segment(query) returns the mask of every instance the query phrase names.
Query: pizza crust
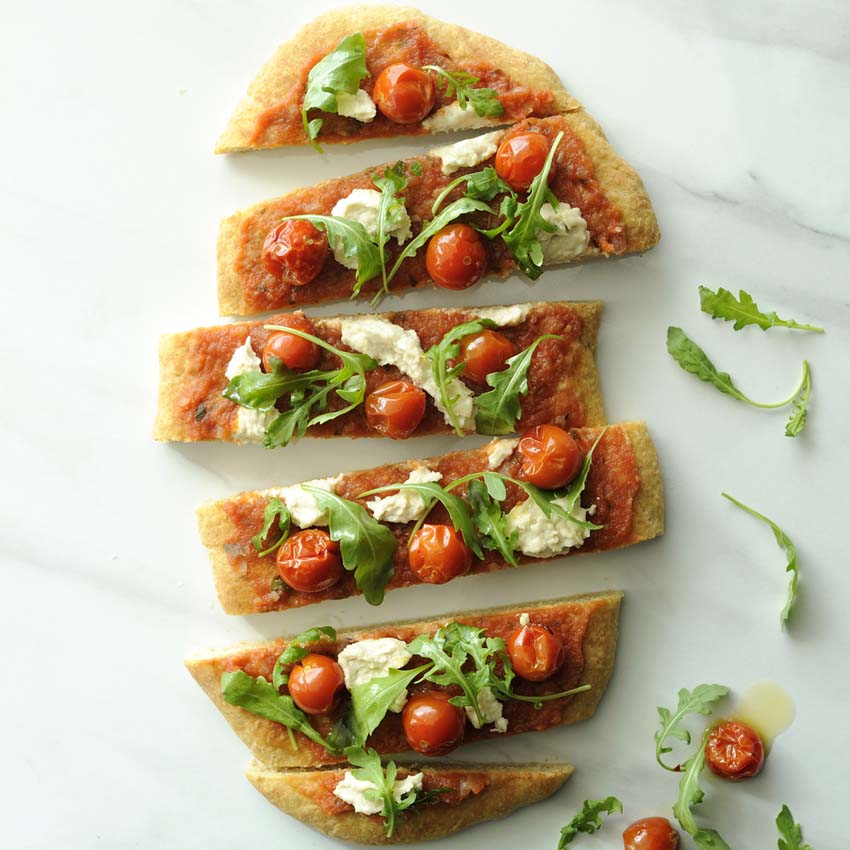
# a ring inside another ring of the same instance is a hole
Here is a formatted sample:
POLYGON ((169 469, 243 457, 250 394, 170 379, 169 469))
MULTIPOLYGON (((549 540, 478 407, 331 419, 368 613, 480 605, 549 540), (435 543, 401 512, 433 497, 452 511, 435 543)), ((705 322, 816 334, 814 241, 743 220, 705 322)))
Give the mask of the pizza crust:
MULTIPOLYGON (((251 142, 259 115, 285 99, 299 83, 307 68, 319 57, 332 51, 343 38, 356 32, 380 28, 407 21, 419 24, 430 38, 459 64, 478 64, 484 56, 490 64, 508 74, 517 85, 540 90, 551 90, 554 97, 553 112, 566 112, 580 108, 580 104, 566 91, 552 68, 536 57, 510 47, 495 39, 431 17, 414 8, 395 6, 352 6, 322 14, 299 30, 292 39, 279 46, 272 58, 265 64, 250 85, 246 96, 233 113, 215 148, 215 153, 229 153, 277 146, 251 142)), ((401 125, 399 135, 409 133, 401 125)), ((355 134, 350 141, 359 141, 355 134)))

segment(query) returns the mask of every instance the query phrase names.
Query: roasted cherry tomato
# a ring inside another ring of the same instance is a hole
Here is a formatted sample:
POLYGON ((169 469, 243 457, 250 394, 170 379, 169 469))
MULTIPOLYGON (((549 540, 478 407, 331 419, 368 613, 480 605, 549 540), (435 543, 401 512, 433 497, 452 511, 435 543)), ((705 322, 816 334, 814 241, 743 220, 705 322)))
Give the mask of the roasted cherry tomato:
POLYGON ((289 694, 298 707, 307 714, 324 714, 330 712, 340 692, 344 686, 344 674, 339 664, 327 656, 320 654, 308 654, 290 670, 288 685, 289 694))
POLYGON ((530 624, 518 628, 509 637, 507 643, 507 651, 513 668, 516 674, 525 680, 539 682, 551 677, 564 663, 565 651, 562 640, 546 626, 530 624))
POLYGON ((543 489, 554 490, 565 486, 573 480, 581 467, 582 457, 575 439, 562 428, 552 425, 539 425, 524 433, 520 439, 518 447, 522 459, 521 470, 521 478, 543 489))
POLYGON ((343 570, 339 553, 339 544, 331 539, 328 533, 320 529, 307 529, 290 536, 278 549, 276 558, 278 571, 284 582, 295 590, 307 593, 319 592, 327 589, 337 583, 342 576, 343 570))
POLYGON ((763 742, 758 734, 750 727, 737 721, 730 720, 719 723, 711 732, 705 748, 706 761, 712 773, 731 781, 737 781, 751 777, 759 773, 763 765, 765 754, 763 742))
MULTIPOLYGON (((506 139, 500 144, 495 157, 495 168, 498 175, 516 191, 526 191, 530 186, 532 181, 542 170, 549 152, 549 142, 542 134, 528 132, 514 135, 506 139)), ((550 180, 554 171, 554 163, 550 170, 550 180)))
POLYGON ((448 702, 450 694, 439 691, 429 691, 413 695, 405 705, 402 715, 402 724, 406 740, 411 749, 424 755, 435 756, 444 755, 459 745, 463 740, 465 728, 465 715, 463 709, 448 702))
POLYGON ((424 416, 426 408, 426 395, 422 389, 405 380, 395 380, 381 384, 365 398, 365 408, 367 420, 370 427, 394 439, 403 439, 409 437, 416 429, 424 416))
POLYGON ((660 817, 649 817, 634 822, 623 833, 624 850, 677 850, 679 843, 679 834, 666 818, 660 817))
POLYGON ((435 90, 433 81, 429 74, 421 69, 404 63, 397 63, 389 66, 382 71, 376 80, 373 93, 373 98, 379 111, 392 121, 402 124, 417 123, 426 117, 434 107, 435 99, 435 90))
POLYGON ((409 564, 412 571, 421 581, 434 584, 442 584, 468 572, 472 563, 472 552, 463 541, 461 535, 452 526, 436 524, 424 524, 414 535, 409 544, 408 550, 409 564))
MULTIPOLYGON (((265 372, 272 372, 271 358, 277 358, 288 368, 295 371, 305 371, 315 368, 320 358, 321 350, 314 342, 284 331, 275 331, 270 334, 263 347, 262 354, 262 362, 265 372)), ((311 322, 302 314, 297 313, 287 317, 281 323, 296 330, 315 335, 315 330, 311 322)))
POLYGON ((328 253, 328 240, 324 232, 318 230, 311 222, 304 220, 285 220, 270 231, 264 242, 262 258, 266 269, 271 273, 292 286, 302 286, 311 282, 323 269, 328 253))
POLYGON ((504 370, 508 359, 517 353, 517 348, 508 338, 497 332, 488 329, 465 337, 460 342, 460 359, 465 365, 462 376, 482 386, 486 386, 486 378, 488 374, 504 370))
POLYGON ((486 269, 487 261, 487 253, 482 236, 468 224, 457 223, 446 226, 429 239, 425 258, 427 271, 434 283, 441 287, 453 290, 462 290, 472 285, 480 279, 486 269))

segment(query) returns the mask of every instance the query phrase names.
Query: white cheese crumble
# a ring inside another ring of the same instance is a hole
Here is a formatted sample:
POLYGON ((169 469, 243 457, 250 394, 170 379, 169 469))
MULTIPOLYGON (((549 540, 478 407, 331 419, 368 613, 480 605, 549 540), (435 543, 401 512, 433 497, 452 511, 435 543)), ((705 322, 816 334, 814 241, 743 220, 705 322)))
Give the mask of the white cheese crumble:
MULTIPOLYGON (((569 519, 554 513, 548 518, 533 499, 527 499, 514 507, 508 514, 506 520, 506 531, 508 535, 517 534, 516 548, 526 555, 542 558, 557 557, 570 549, 580 547, 590 534, 590 530, 581 526, 569 519)), ((573 511, 577 519, 584 520, 589 512, 578 504, 573 511)), ((553 499, 553 504, 566 508, 568 503, 565 497, 553 499)))
MULTIPOLYGON (((262 493, 268 496, 275 496, 281 499, 290 511, 292 522, 301 529, 319 526, 328 526, 328 513, 322 510, 317 503, 314 495, 303 489, 303 484, 296 484, 285 487, 271 488, 262 493)), ((342 475, 333 477, 311 480, 303 483, 334 493, 342 475)))
MULTIPOLYGON (((446 421, 451 421, 439 395, 439 390, 433 375, 431 361, 426 357, 417 334, 412 330, 407 330, 385 319, 370 317, 341 319, 341 341, 351 349, 368 355, 383 365, 394 365, 433 398, 436 406, 443 414, 446 421)), ((448 381, 448 395, 455 398, 453 410, 462 429, 469 432, 475 432, 475 406, 473 392, 455 376, 448 381)))
POLYGON ((496 470, 512 455, 519 441, 518 439, 495 439, 488 444, 485 448, 488 455, 488 466, 490 470, 496 470))
POLYGON ((533 305, 528 303, 515 305, 473 308, 473 311, 476 316, 483 319, 489 319, 495 322, 499 327, 508 327, 518 325, 525 321, 533 305))
POLYGON ((490 687, 486 687, 478 692, 478 705, 483 717, 483 724, 479 722, 475 710, 470 706, 464 706, 467 715, 473 727, 477 729, 486 724, 493 723, 493 730, 500 733, 506 732, 508 727, 508 720, 503 717, 503 705, 494 695, 490 687))
MULTIPOLYGON (((264 411, 238 406, 237 423, 233 435, 234 441, 238 443, 247 442, 262 442, 267 428, 279 413, 274 409, 264 411)), ((261 359, 254 353, 251 343, 251 339, 249 335, 244 344, 236 348, 225 370, 225 376, 229 380, 253 371, 261 371, 261 359)))
POLYGON ((505 123, 504 121, 494 120, 478 115, 469 104, 464 111, 456 100, 448 105, 437 110, 423 121, 423 126, 428 132, 433 133, 456 131, 494 126, 505 123))
POLYGON ((549 203, 544 203, 539 212, 545 221, 556 226, 556 232, 548 232, 541 229, 536 234, 543 250, 544 262, 548 264, 564 263, 584 253, 588 247, 590 239, 586 223, 578 209, 561 202, 556 209, 549 203))
POLYGON ((530 621, 530 615, 526 612, 522 612, 519 616, 519 625, 523 627, 529 625, 530 621))
MULTIPOLYGON (((378 790, 373 782, 366 780, 359 780, 354 777, 351 771, 346 771, 344 777, 335 787, 333 792, 335 796, 354 807, 355 812, 369 815, 380 814, 383 804, 381 800, 374 800, 366 797, 366 792, 370 790, 378 790)), ((421 790, 423 785, 423 773, 412 774, 401 780, 395 780, 393 788, 393 796, 396 802, 400 801, 403 796, 415 790, 421 790)))
MULTIPOLYGON (((367 507, 377 520, 382 521, 404 523, 417 521, 424 516, 426 509, 425 501, 420 494, 410 490, 401 490, 396 493, 382 498, 376 498, 367 502, 367 507)), ((423 465, 417 465, 410 473, 405 483, 439 482, 442 478, 442 474, 432 470, 423 465)))
MULTIPOLYGON (((350 690, 353 686, 386 676, 391 669, 402 669, 412 657, 403 641, 393 638, 366 639, 352 643, 339 653, 337 660, 343 671, 346 687, 350 690)), ((392 712, 400 712, 407 701, 407 690, 405 689, 389 707, 392 712)))
MULTIPOLYGON (((378 213, 380 205, 381 193, 372 189, 354 189, 349 195, 337 201, 331 211, 331 215, 359 222, 371 236, 376 236, 378 225, 378 213)), ((411 237, 410 219, 405 208, 399 204, 397 214, 389 223, 387 230, 388 237, 394 236, 400 245, 411 237)), ((345 257, 342 242, 338 240, 333 247, 335 261, 348 268, 357 269, 357 257, 345 257)))
POLYGON ((340 116, 352 118, 362 123, 370 123, 376 117, 376 104, 365 90, 359 89, 353 94, 338 92, 336 96, 337 104, 337 112, 340 116))
POLYGON ((493 156, 496 152, 500 141, 505 131, 499 130, 455 143, 435 148, 429 151, 430 156, 442 159, 442 174, 449 175, 461 168, 474 166, 493 156))

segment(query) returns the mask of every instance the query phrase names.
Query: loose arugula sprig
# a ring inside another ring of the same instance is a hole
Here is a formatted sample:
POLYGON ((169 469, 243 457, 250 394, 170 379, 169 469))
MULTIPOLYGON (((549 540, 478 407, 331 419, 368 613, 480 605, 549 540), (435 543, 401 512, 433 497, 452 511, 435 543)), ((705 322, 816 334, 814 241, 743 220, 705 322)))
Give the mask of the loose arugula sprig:
POLYGON ((623 809, 621 801, 613 795, 601 800, 585 800, 580 811, 566 826, 562 828, 557 850, 563 850, 580 833, 591 834, 602 828, 601 814, 623 813, 623 809))
POLYGON ((682 687, 678 693, 678 702, 675 712, 663 707, 657 707, 662 727, 655 733, 654 739, 656 744, 656 762, 666 770, 676 772, 683 770, 681 765, 671 766, 664 761, 662 756, 672 751, 672 747, 664 745, 667 738, 673 737, 687 744, 691 744, 691 733, 679 724, 683 718, 690 714, 710 715, 716 703, 730 692, 728 688, 717 684, 702 684, 695 687, 692 692, 682 687))
POLYGON ((323 124, 323 119, 318 118, 308 121, 307 112, 315 108, 327 113, 334 113, 338 112, 337 95, 341 93, 352 95, 356 93, 362 80, 369 75, 366 64, 366 47, 365 38, 362 33, 355 33, 343 39, 336 48, 324 57, 310 70, 301 112, 304 129, 308 139, 318 152, 322 150, 316 139, 323 124))
POLYGON ((252 543, 260 558, 266 556, 278 549, 288 537, 291 525, 291 515, 284 502, 279 497, 271 497, 264 510, 264 523, 260 531, 252 537, 252 543), (264 548, 265 542, 276 520, 280 536, 277 541, 268 548, 264 548))
POLYGON ((432 215, 438 211, 449 194, 458 186, 465 182, 467 186, 465 196, 477 200, 491 202, 498 194, 505 194, 514 199, 516 198, 515 192, 506 182, 499 177, 495 169, 491 166, 487 166, 482 171, 461 175, 450 182, 437 197, 431 208, 432 215))
POLYGON ((779 834, 778 846, 779 850, 812 850, 811 846, 803 841, 801 826, 795 822, 791 812, 787 805, 783 805, 776 819, 776 824, 779 834))
POLYGON ((751 295, 740 288, 738 298, 730 291, 722 287, 715 292, 704 286, 699 287, 701 310, 713 318, 734 322, 733 330, 737 331, 748 325, 756 325, 764 331, 773 327, 781 327, 819 333, 824 333, 824 328, 808 324, 802 324, 792 320, 781 319, 775 312, 762 312, 751 295))
POLYGON ((811 387, 810 367, 807 361, 803 360, 803 370, 800 382, 794 391, 788 398, 776 403, 761 403, 753 401, 737 388, 728 373, 719 371, 713 364, 702 349, 688 337, 681 328, 670 326, 667 333, 667 347, 668 351, 681 368, 726 394, 753 407, 764 409, 775 409, 787 406, 793 402, 795 409, 785 431, 786 436, 795 436, 803 430, 806 419, 806 413, 811 387))
POLYGON ((470 104, 476 114, 482 117, 501 117, 504 113, 504 108, 495 90, 488 88, 474 88, 475 84, 479 82, 479 78, 469 73, 460 71, 449 72, 437 65, 425 65, 422 69, 434 72, 438 78, 438 85, 443 84, 447 98, 456 93, 457 103, 464 112, 470 104))
POLYGON ((796 548, 790 539, 775 522, 757 511, 739 501, 724 491, 722 496, 749 514, 765 523, 771 528, 777 543, 787 556, 786 572, 791 574, 788 589, 786 602, 780 614, 780 625, 784 629, 797 599, 798 593, 799 567, 796 548))

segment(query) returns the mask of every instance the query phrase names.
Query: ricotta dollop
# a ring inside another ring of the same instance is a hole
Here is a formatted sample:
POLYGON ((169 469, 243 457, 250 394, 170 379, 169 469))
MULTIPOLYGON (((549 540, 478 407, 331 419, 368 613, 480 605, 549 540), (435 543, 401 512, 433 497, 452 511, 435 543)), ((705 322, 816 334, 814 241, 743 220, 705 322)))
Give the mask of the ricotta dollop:
POLYGON ((432 149, 429 154, 434 157, 440 158, 442 162, 442 174, 449 175, 461 168, 474 166, 493 156, 496 152, 504 131, 500 130, 432 149))
MULTIPOLYGON (((355 642, 346 647, 339 653, 337 660, 343 671, 346 687, 350 690, 353 686, 365 683, 373 679, 386 676, 391 669, 401 669, 409 662, 412 656, 404 641, 388 637, 383 638, 367 639, 355 642)), ((405 689, 389 707, 392 712, 400 712, 407 701, 407 690, 405 689)))
POLYGON ((359 89, 353 94, 338 92, 336 96, 337 104, 337 113, 342 116, 352 118, 362 123, 370 123, 376 117, 376 104, 365 90, 359 89))
POLYGON ((488 466, 490 470, 496 470, 512 455, 519 441, 518 439, 498 439, 490 442, 485 448, 488 455, 488 466))
MULTIPOLYGON (((378 227, 378 214, 380 205, 381 193, 372 189, 354 189, 345 197, 337 201, 331 211, 332 215, 360 223, 370 236, 376 236, 378 227)), ((386 233, 390 237, 395 237, 399 245, 411 237, 411 222, 405 207, 399 204, 396 208, 396 214, 390 218, 386 233)), ((357 257, 345 257, 341 241, 337 241, 333 246, 335 260, 347 268, 357 269, 357 257)))
POLYGON ((540 214, 547 223, 557 226, 555 233, 539 229, 536 234, 543 250, 544 262, 550 264, 564 263, 584 253, 588 247, 590 238, 586 223, 578 209, 561 202, 556 209, 549 203, 541 205, 540 214))
POLYGON ((506 732, 508 728, 508 720, 503 717, 503 705, 495 696, 490 687, 485 687, 478 692, 478 705, 483 717, 483 723, 479 722, 475 710, 470 706, 465 706, 465 711, 473 727, 477 729, 489 723, 493 723, 493 730, 500 733, 506 732))
POLYGON ((528 303, 523 304, 474 308, 473 312, 477 317, 494 321, 498 326, 503 327, 515 326, 521 324, 527 317, 530 310, 533 305, 528 303))
MULTIPOLYGON (((421 495, 413 491, 407 490, 401 490, 396 493, 382 498, 378 498, 368 501, 366 506, 377 520, 382 521, 404 523, 417 521, 424 516, 427 507, 421 495)), ((418 465, 410 473, 405 483, 439 482, 443 475, 422 465, 418 465)))
POLYGON ((462 109, 456 100, 448 105, 437 110, 423 121, 423 126, 429 133, 434 133, 484 128, 504 123, 504 121, 495 121, 486 117, 479 116, 469 104, 466 109, 462 109))
MULTIPOLYGON (((261 411, 239 406, 237 416, 237 424, 232 436, 236 443, 250 442, 262 442, 267 429, 278 414, 276 410, 261 411)), ((243 344, 236 348, 225 370, 225 375, 228 380, 255 371, 261 371, 261 360, 253 351, 250 335, 243 344)))
MULTIPOLYGON (((524 554, 533 557, 547 558, 559 556, 572 548, 579 548, 590 535, 590 530, 581 526, 569 519, 553 512, 548 518, 532 498, 519 503, 506 516, 506 531, 509 536, 516 533, 516 548, 524 554)), ((577 519, 584 521, 589 511, 578 504, 573 512, 577 519)), ((563 508, 568 507, 567 498, 561 497, 553 500, 553 504, 563 508)))
MULTIPOLYGON (((365 792, 378 789, 372 781, 356 779, 350 771, 346 771, 344 777, 335 787, 333 792, 336 797, 353 806, 356 813, 371 815, 379 814, 383 807, 382 801, 367 798, 365 792)), ((423 773, 419 772, 394 782, 393 789, 393 796, 396 802, 400 801, 402 797, 414 790, 421 790, 423 783, 423 773)))
MULTIPOLYGON (((302 483, 285 487, 271 488, 262 492, 266 495, 279 497, 289 509, 292 522, 300 528, 306 528, 329 525, 327 512, 320 508, 313 494, 303 489, 302 483)), ((342 475, 333 477, 311 480, 303 483, 334 493, 342 475)))

